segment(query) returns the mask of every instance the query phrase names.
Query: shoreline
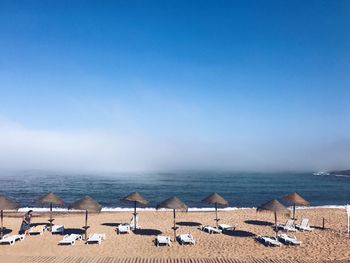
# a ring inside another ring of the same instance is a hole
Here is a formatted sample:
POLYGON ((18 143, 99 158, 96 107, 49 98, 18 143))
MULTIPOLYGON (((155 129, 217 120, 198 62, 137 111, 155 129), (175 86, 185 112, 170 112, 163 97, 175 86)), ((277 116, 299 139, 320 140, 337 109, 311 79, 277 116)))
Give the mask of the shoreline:
MULTIPOLYGON (((313 209, 346 209, 346 204, 342 205, 331 205, 309 206, 296 206, 296 210, 313 209)), ((10 213, 14 213, 19 212, 17 213, 27 212, 28 210, 32 210, 37 213, 43 213, 51 211, 49 208, 37 207, 20 207, 16 212, 7 210, 9 211, 4 210, 4 212, 10 213)), ((135 208, 131 207, 102 207, 101 212, 133 212, 135 208)), ((214 212, 216 208, 210 207, 189 207, 187 212, 214 212)), ((153 207, 137 207, 137 211, 144 212, 151 211, 149 212, 162 211, 170 211, 172 210, 161 208, 163 209, 157 209, 153 207)), ((256 209, 256 207, 224 207, 222 208, 218 208, 218 210, 223 211, 231 211, 251 209, 256 209)), ((70 210, 67 208, 53 208, 52 211, 58 213, 62 212, 65 213, 70 213, 81 212, 78 210, 73 210, 75 209, 70 210)), ((292 206, 288 206, 287 209, 292 209, 292 206)))

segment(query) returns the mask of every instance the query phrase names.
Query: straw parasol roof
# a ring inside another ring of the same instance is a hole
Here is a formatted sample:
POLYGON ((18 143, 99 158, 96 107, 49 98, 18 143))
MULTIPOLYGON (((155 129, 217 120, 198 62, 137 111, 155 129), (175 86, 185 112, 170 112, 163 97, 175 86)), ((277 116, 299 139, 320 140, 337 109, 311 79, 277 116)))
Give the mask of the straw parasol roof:
POLYGON ((0 195, 0 210, 16 210, 18 207, 17 203, 16 203, 13 201, 9 199, 4 196, 0 195))
POLYGON ((102 206, 96 201, 92 198, 88 196, 86 196, 76 201, 69 206, 69 209, 84 210, 91 212, 100 212, 102 208, 102 206))
POLYGON ((228 205, 228 201, 226 200, 221 196, 217 193, 213 193, 209 195, 209 196, 202 200, 202 202, 208 203, 209 204, 213 204, 224 205, 224 206, 228 205))
POLYGON ((52 204, 59 205, 63 206, 64 205, 64 201, 59 197, 53 193, 51 192, 49 192, 49 193, 45 195, 40 197, 35 201, 36 203, 47 204, 52 204))
POLYGON ((182 202, 179 198, 175 197, 170 197, 159 204, 157 205, 157 209, 161 208, 165 208, 177 210, 186 210, 188 209, 187 205, 182 202))
POLYGON ((139 192, 134 192, 126 196, 121 199, 123 201, 135 202, 142 205, 146 205, 150 202, 144 198, 139 192))
POLYGON ((259 212, 266 211, 271 211, 277 213, 288 214, 291 212, 277 200, 275 199, 274 199, 257 207, 257 211, 259 212))
POLYGON ((296 192, 292 192, 294 193, 291 193, 282 197, 282 199, 289 202, 294 204, 306 206, 310 205, 311 204, 300 195, 296 192))

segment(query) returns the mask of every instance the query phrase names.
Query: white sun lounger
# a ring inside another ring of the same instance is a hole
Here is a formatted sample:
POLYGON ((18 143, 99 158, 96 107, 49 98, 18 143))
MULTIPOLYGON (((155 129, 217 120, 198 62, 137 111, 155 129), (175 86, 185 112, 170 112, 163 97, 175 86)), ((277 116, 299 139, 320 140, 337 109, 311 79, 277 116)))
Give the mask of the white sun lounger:
POLYGON ((171 246, 171 240, 169 236, 164 236, 158 235, 156 238, 155 243, 157 247, 161 245, 166 245, 171 246))
POLYGON ((54 225, 53 224, 51 233, 54 234, 63 234, 64 232, 64 225, 54 225))
POLYGON ((46 229, 46 225, 36 225, 38 226, 34 226, 29 229, 29 233, 30 235, 35 234, 37 234, 42 235, 46 229))
POLYGON ((6 243, 10 245, 15 245, 13 244, 17 241, 21 241, 24 240, 25 236, 24 234, 22 235, 6 235, 2 237, 4 238, 0 239, 0 244, 6 244, 6 243))
POLYGON ((312 229, 309 225, 309 219, 305 218, 303 218, 300 225, 297 224, 296 227, 297 228, 302 231, 311 231, 315 229, 313 227, 312 229))
POLYGON ((232 226, 227 224, 219 224, 219 230, 220 228, 223 232, 228 231, 234 231, 235 229, 236 228, 232 226))
POLYGON ((283 230, 289 232, 287 231, 295 232, 298 230, 295 228, 294 221, 293 219, 288 219, 286 223, 284 224, 279 224, 278 227, 279 228, 283 230))
POLYGON ((119 226, 118 224, 117 230, 116 228, 117 234, 121 234, 130 233, 130 225, 128 224, 120 224, 119 226))
POLYGON ((186 244, 190 244, 195 245, 195 241, 192 235, 190 234, 180 234, 182 235, 178 235, 177 238, 180 244, 182 245, 186 244))
POLYGON ((202 226, 201 229, 202 231, 207 232, 210 234, 217 233, 217 234, 221 234, 222 232, 223 231, 219 229, 211 226, 202 226))
POLYGON ((279 242, 275 237, 267 236, 258 236, 257 235, 256 240, 262 243, 267 246, 280 246, 283 244, 279 242))
POLYGON ((75 244, 77 240, 82 240, 82 236, 79 234, 72 234, 68 235, 65 235, 62 240, 59 241, 59 244, 62 245, 75 245, 75 244))
POLYGON ((300 245, 301 243, 301 241, 297 240, 295 236, 289 236, 286 234, 281 234, 279 235, 278 236, 278 240, 287 245, 300 245))
POLYGON ((86 244, 97 243, 97 244, 101 244, 102 240, 105 240, 106 237, 104 233, 100 234, 96 233, 95 234, 89 235, 89 237, 87 241, 86 240, 86 244))

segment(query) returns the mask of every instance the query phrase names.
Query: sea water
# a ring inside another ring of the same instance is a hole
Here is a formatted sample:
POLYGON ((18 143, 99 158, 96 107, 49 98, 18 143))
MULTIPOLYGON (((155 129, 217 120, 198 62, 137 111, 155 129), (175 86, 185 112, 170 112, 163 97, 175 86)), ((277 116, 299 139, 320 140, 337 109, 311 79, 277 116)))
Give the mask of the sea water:
POLYGON ((53 192, 64 200, 68 204, 87 195, 91 196, 103 206, 105 211, 121 210, 133 208, 130 203, 122 202, 120 198, 136 190, 151 202, 144 209, 152 209, 161 201, 172 196, 177 196, 193 210, 198 209, 203 209, 210 206, 200 201, 212 192, 217 192, 229 201, 229 209, 236 208, 255 207, 273 198, 277 198, 294 191, 298 192, 314 206, 344 205, 350 202, 350 177, 329 175, 323 176, 317 176, 310 173, 259 173, 237 172, 190 172, 168 173, 142 173, 94 174, 74 174, 51 172, 37 172, 2 173, 0 177, 0 194, 8 197, 19 203, 20 207, 41 207, 34 202, 37 198, 49 192, 53 192))

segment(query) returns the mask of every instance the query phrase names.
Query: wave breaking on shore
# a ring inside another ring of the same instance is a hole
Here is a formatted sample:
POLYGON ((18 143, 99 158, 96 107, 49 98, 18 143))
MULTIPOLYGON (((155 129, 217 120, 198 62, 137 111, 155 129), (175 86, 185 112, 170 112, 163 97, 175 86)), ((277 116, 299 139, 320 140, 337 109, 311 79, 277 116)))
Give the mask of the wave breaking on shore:
MULTIPOLYGON (((297 206, 296 209, 317 209, 321 208, 326 209, 345 209, 347 205, 322 205, 320 206, 312 206, 308 207, 304 206, 297 206)), ((135 208, 129 207, 103 207, 101 212, 133 212, 135 208)), ((35 207, 22 207, 18 209, 18 212, 26 212, 32 210, 35 212, 49 212, 50 210, 49 208, 35 207)), ((210 207, 205 207, 201 208, 195 207, 188 208, 188 212, 214 212, 216 208, 210 207)), ((220 208, 220 211, 229 211, 249 209, 256 209, 256 207, 227 207, 225 208, 220 208)), ((143 208, 137 208, 137 211, 171 211, 168 209, 158 209, 150 207, 145 207, 143 208)), ((67 208, 52 208, 53 212, 71 212, 69 211, 76 212, 80 210, 70 210, 67 208)), ((293 207, 288 207, 291 209, 293 207)))

